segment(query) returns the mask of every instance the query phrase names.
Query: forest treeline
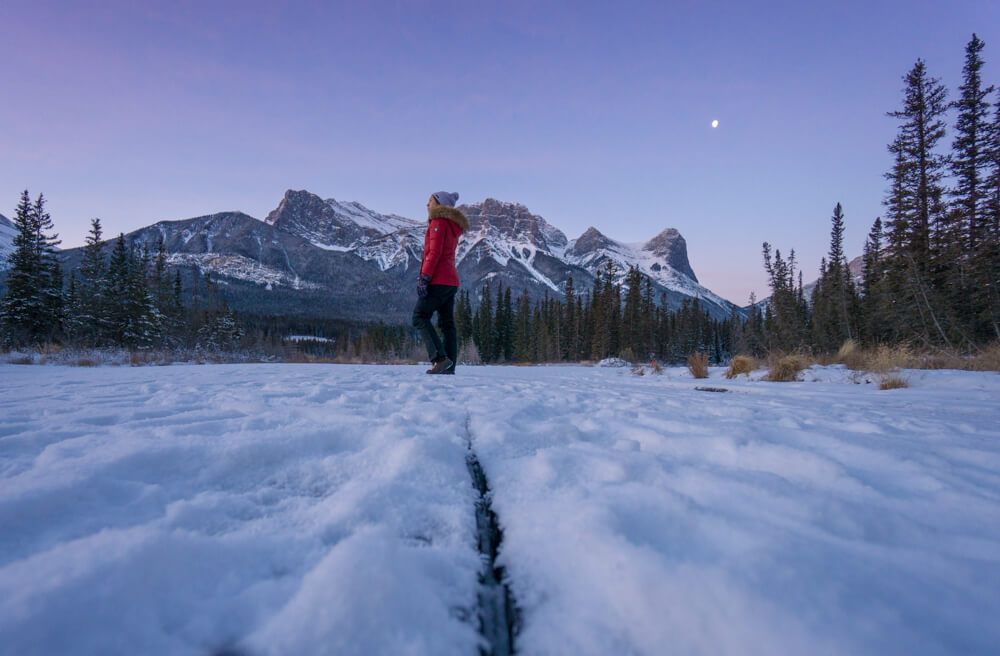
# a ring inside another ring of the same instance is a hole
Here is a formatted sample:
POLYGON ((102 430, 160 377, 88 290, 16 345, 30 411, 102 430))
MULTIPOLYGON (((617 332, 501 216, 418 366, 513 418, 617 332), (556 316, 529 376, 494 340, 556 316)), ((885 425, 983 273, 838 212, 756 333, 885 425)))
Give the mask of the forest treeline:
MULTIPOLYGON (((943 349, 968 353, 1000 338, 1000 100, 994 87, 983 82, 983 42, 974 35, 967 45, 961 85, 954 99, 920 59, 904 77, 902 106, 888 114, 899 121, 897 134, 887 147, 892 159, 882 217, 874 219, 864 247, 862 276, 855 281, 843 250, 845 215, 839 202, 832 211, 830 247, 808 298, 793 249, 785 256, 766 241, 761 248, 772 296, 720 320, 713 319, 695 298, 673 312, 638 268, 619 272, 607 261, 589 289, 577 290, 569 278, 562 295, 536 299, 496 282, 476 291, 462 290, 454 311, 465 359, 487 362, 569 362, 605 359, 681 361, 697 351, 720 363, 738 353, 760 356, 777 351, 832 352, 849 339, 863 345, 904 344, 926 350, 943 349), (954 115, 949 149, 946 122, 954 115)), ((218 285, 209 276, 193 275, 185 289, 179 269, 171 270, 162 243, 153 252, 131 249, 121 234, 106 258, 100 221, 93 219, 79 267, 64 272, 56 248, 59 243, 42 194, 33 200, 26 189, 13 217, 16 233, 0 304, 0 340, 6 348, 59 344, 92 348, 238 350, 287 355, 290 350, 320 356, 361 356, 371 359, 409 359, 421 353, 415 332, 407 326, 367 325, 293 317, 239 316, 228 309, 218 285), (291 334, 299 337, 290 347, 284 339, 291 334)))

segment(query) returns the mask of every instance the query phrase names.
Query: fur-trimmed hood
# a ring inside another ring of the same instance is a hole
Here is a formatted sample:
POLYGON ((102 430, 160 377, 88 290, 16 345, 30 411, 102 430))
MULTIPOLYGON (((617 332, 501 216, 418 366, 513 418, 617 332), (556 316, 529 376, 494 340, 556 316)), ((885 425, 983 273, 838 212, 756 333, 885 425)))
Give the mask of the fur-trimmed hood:
POLYGON ((454 207, 439 205, 429 211, 428 222, 436 218, 443 218, 453 222, 464 232, 468 231, 469 225, 469 221, 465 215, 454 207))

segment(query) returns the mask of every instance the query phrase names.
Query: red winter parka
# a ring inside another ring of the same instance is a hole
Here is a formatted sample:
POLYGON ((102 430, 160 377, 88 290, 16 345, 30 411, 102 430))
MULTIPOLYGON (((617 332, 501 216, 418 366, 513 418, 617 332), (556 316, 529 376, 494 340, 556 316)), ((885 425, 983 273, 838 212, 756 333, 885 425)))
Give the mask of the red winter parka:
POLYGON ((459 210, 449 206, 438 206, 430 210, 427 230, 425 236, 423 256, 420 273, 431 276, 429 284, 459 286, 460 283, 455 263, 455 257, 459 236, 470 227, 468 220, 459 210))

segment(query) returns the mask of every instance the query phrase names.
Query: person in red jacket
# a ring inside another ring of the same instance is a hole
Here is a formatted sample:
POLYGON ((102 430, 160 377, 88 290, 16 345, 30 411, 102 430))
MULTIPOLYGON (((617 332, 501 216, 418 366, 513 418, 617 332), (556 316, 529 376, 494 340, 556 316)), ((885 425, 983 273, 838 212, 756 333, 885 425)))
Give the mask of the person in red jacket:
POLYGON ((418 299, 413 312, 413 326, 420 331, 432 365, 427 374, 454 374, 457 360, 457 336, 454 320, 454 301, 460 282, 455 263, 455 254, 459 238, 469 227, 468 219, 453 206, 458 201, 459 193, 437 192, 430 196, 428 203, 428 227, 425 236, 423 256, 418 278, 417 291, 418 299), (443 344, 430 320, 436 311, 438 315, 438 323, 444 337, 443 344))

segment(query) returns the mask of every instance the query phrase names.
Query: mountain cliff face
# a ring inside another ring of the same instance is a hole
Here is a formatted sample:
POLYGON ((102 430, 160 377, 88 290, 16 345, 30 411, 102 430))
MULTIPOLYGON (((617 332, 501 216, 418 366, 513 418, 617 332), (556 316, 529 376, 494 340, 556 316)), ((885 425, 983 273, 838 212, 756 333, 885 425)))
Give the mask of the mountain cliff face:
MULTIPOLYGON (((181 268, 192 281, 195 273, 209 272, 222 284, 229 303, 240 311, 308 314, 360 319, 409 320, 427 222, 375 212, 359 204, 321 198, 309 192, 289 190, 276 208, 262 221, 235 211, 179 221, 164 221, 126 235, 128 242, 154 250, 162 238, 170 265, 181 268)), ((618 279, 623 279, 628 267, 636 265, 653 280, 657 293, 666 294, 668 306, 677 307, 686 299, 699 297, 708 311, 720 318, 730 315, 731 304, 700 285, 688 261, 685 241, 678 231, 669 228, 645 243, 627 244, 611 240, 592 227, 574 241, 519 203, 488 200, 458 207, 470 219, 470 229, 461 238, 455 260, 464 286, 476 297, 483 284, 500 282, 518 293, 524 288, 534 297, 561 296, 571 276, 578 291, 590 288, 596 275, 611 262, 616 267, 618 279)), ((79 260, 79 248, 63 254, 69 265, 79 260)))
POLYGON ((0 213, 0 272, 8 268, 8 263, 7 259, 9 255, 13 250, 13 242, 16 230, 12 222, 0 213))

